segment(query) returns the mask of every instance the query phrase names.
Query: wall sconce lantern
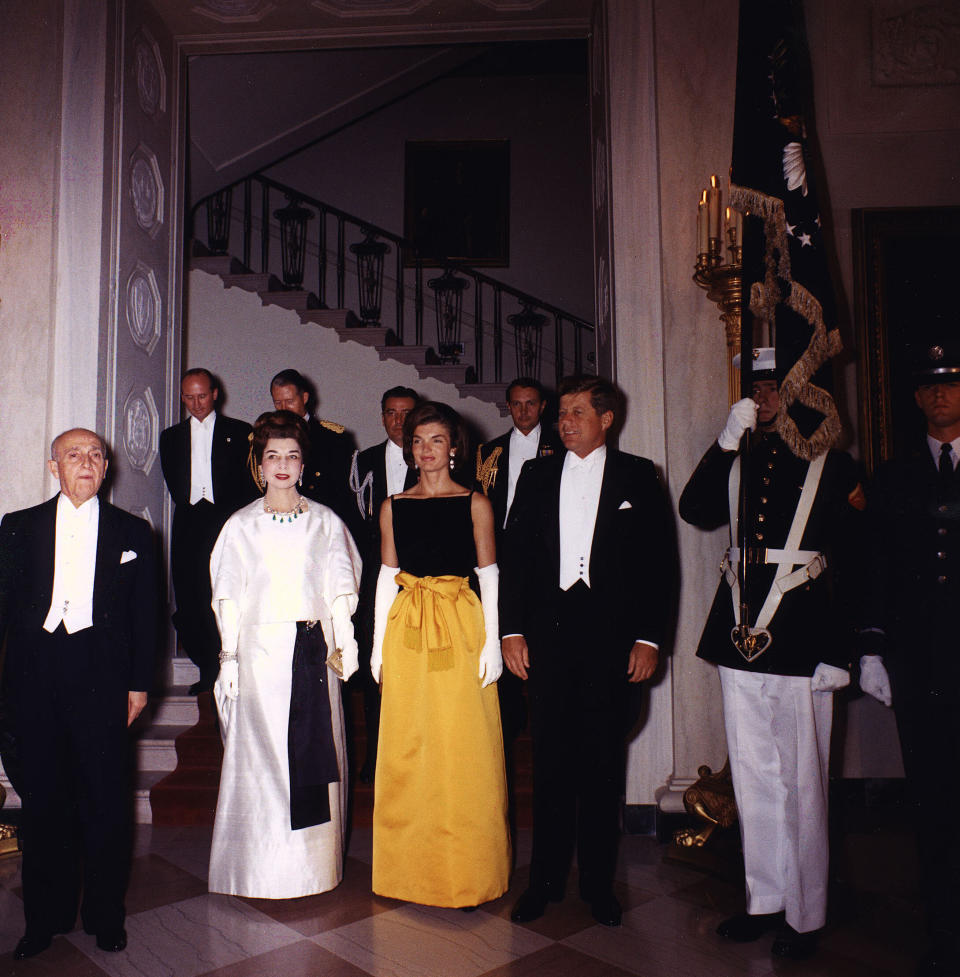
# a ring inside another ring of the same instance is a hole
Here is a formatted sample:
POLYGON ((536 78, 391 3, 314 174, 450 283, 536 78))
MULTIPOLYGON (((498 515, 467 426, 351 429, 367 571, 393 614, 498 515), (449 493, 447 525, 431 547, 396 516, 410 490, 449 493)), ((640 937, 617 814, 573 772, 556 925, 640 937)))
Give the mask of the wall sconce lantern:
POLYGON ((464 353, 464 343, 460 341, 463 291, 469 286, 469 281, 455 276, 449 267, 441 277, 429 280, 427 285, 435 292, 435 304, 438 340, 438 354, 442 363, 457 364, 464 353))
POLYGON ((207 200, 207 234, 209 251, 214 255, 224 255, 228 252, 232 196, 232 188, 227 188, 217 192, 207 200))
POLYGON ((375 327, 379 325, 382 291, 384 256, 391 250, 388 244, 377 240, 369 229, 363 227, 362 232, 365 236, 363 241, 350 245, 350 251, 356 256, 360 317, 364 327, 375 327))
POLYGON ((534 311, 530 304, 522 302, 522 310, 507 317, 507 322, 514 327, 517 370, 517 375, 532 377, 539 380, 541 346, 542 342, 542 331, 548 316, 534 311))
POLYGON ((306 232, 307 222, 314 217, 314 212, 301 205, 296 197, 291 197, 286 207, 276 210, 273 215, 280 221, 280 229, 283 283, 286 289, 298 289, 302 287, 304 275, 306 232))

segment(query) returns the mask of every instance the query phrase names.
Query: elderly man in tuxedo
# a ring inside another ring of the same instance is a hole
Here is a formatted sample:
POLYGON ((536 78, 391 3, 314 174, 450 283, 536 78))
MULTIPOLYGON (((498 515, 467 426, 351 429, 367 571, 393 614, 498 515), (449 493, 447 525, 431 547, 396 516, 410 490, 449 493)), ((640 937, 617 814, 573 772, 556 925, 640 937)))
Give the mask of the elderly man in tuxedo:
POLYGON ((78 429, 62 433, 53 443, 49 470, 60 483, 60 495, 38 506, 7 514, 0 525, 0 638, 8 641, 3 681, 19 757, 18 789, 22 795, 23 896, 26 931, 13 954, 19 960, 45 951, 54 935, 73 929, 82 885, 81 923, 103 951, 121 951, 126 945, 123 904, 129 853, 130 791, 127 729, 145 706, 154 671, 159 583, 151 529, 147 523, 97 498, 108 465, 104 442, 95 432, 78 429))
POLYGON ((199 669, 200 679, 188 689, 191 695, 211 690, 218 674, 220 641, 211 605, 209 562, 214 543, 228 517, 257 495, 247 468, 251 425, 223 415, 216 409, 220 388, 210 371, 198 367, 184 373, 181 383, 181 400, 188 417, 161 432, 159 446, 163 476, 175 506, 171 536, 171 569, 176 605, 173 621, 183 650, 199 669))
POLYGON ((558 431, 567 453, 526 462, 522 471, 508 521, 501 563, 500 616, 504 662, 513 674, 528 681, 534 758, 534 823, 530 883, 510 914, 515 923, 539 919, 549 903, 561 901, 574 842, 577 848, 580 892, 598 923, 619 926, 622 911, 612 889, 619 831, 619 804, 623 774, 626 700, 629 684, 645 681, 655 673, 668 612, 668 591, 674 564, 670 514, 655 468, 649 460, 623 453, 606 444, 620 402, 614 386, 600 377, 572 377, 561 382, 558 431))
POLYGON ((367 742, 367 753, 358 777, 363 783, 371 783, 375 773, 379 724, 380 692, 368 666, 373 637, 373 622, 376 585, 381 563, 380 550, 379 511, 385 498, 411 488, 417 481, 417 471, 408 466, 403 457, 403 426, 407 415, 419 402, 419 395, 409 387, 397 386, 386 391, 381 398, 381 418, 387 439, 373 446, 354 453, 350 473, 350 488, 356 499, 356 510, 363 522, 363 530, 356 535, 363 561, 359 603, 354 622, 362 662, 356 680, 363 683, 364 712, 367 742))

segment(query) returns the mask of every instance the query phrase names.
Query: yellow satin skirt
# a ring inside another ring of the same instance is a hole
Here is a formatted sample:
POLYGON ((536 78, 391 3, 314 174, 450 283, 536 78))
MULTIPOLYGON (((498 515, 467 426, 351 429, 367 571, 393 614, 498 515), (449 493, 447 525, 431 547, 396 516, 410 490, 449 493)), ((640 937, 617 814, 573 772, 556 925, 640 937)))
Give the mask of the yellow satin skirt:
POLYGON ((481 690, 478 672, 484 629, 481 605, 464 577, 416 577, 403 572, 397 576, 402 588, 389 613, 383 648, 382 697, 373 822, 373 891, 379 895, 439 907, 474 906, 498 897, 506 891, 511 860, 501 722, 496 684, 481 690))

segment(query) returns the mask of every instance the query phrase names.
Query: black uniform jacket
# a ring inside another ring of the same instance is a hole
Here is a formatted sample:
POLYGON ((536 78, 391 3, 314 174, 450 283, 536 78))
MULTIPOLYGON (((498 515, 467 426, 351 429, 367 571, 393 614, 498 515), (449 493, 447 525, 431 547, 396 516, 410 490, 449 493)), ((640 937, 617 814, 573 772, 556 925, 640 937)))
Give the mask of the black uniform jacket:
MULTIPOLYGON (((159 625, 158 610, 159 580, 152 530, 147 522, 101 500, 100 506, 93 595, 93 632, 96 644, 97 675, 89 677, 92 684, 114 696, 129 691, 148 691, 153 685, 156 643, 159 625)), ((0 524, 0 644, 6 635, 7 646, 4 670, 4 690, 12 697, 33 696, 40 707, 50 708, 43 690, 48 686, 45 670, 49 665, 36 655, 37 642, 50 606, 53 591, 57 496, 38 506, 7 514, 0 524)))
MULTIPOLYGON (((588 658, 600 654, 622 657, 624 663, 636 640, 662 643, 669 614, 669 592, 674 577, 675 555, 669 510, 653 462, 608 447, 590 557, 590 586, 602 610, 597 619, 597 644, 583 652, 588 658)), ((563 456, 555 455, 526 462, 519 479, 504 538, 500 585, 500 634, 522 634, 527 638, 531 656, 548 652, 558 630, 560 551, 559 503, 563 456)))
MULTIPOLYGON (((223 514, 224 519, 257 496, 256 488, 248 471, 251 426, 245 422, 217 413, 212 440, 211 469, 215 508, 223 514)), ((191 461, 190 416, 161 432, 159 444, 162 470, 168 490, 176 506, 189 504, 191 481, 191 461)))
POLYGON ((310 440, 310 449, 304 463, 303 481, 300 490, 302 494, 331 508, 345 523, 355 537, 359 537, 362 523, 358 513, 354 495, 349 488, 349 475, 355 444, 352 436, 345 431, 336 430, 328 426, 312 415, 307 422, 310 440))
POLYGON ((957 615, 960 604, 960 480, 955 476, 951 485, 943 489, 931 454, 925 441, 908 457, 885 462, 874 476, 868 491, 870 534, 870 590, 864 625, 881 628, 887 633, 886 663, 894 678, 930 688, 932 683, 953 681, 947 676, 960 674, 960 657, 957 653, 957 615))
MULTIPOLYGON (((827 560, 826 573, 784 594, 768 628, 773 639, 768 649, 748 663, 729 638, 735 623, 730 587, 722 575, 698 648, 697 656, 719 665, 757 672, 799 676, 812 675, 819 662, 847 668, 853 656, 853 641, 857 612, 857 575, 853 563, 863 526, 857 467, 848 454, 831 451, 828 455, 799 549, 822 552, 827 560)), ((754 436, 746 467, 747 525, 747 544, 753 550, 784 548, 809 465, 794 455, 776 434, 754 436)), ((728 479, 736 452, 725 452, 715 442, 703 457, 681 494, 678 511, 683 520, 708 531, 729 523, 728 479)), ((752 624, 755 624, 776 571, 776 564, 748 563, 746 592, 752 624)))
MULTIPOLYGON (((513 428, 508 432, 497 438, 478 446, 477 452, 474 489, 478 491, 483 491, 489 499, 493 508, 495 526, 498 536, 503 527, 506 515, 507 499, 509 483, 509 446, 513 428)), ((562 454, 565 449, 553 432, 547 430, 541 425, 537 457, 547 457, 554 454, 562 454)))

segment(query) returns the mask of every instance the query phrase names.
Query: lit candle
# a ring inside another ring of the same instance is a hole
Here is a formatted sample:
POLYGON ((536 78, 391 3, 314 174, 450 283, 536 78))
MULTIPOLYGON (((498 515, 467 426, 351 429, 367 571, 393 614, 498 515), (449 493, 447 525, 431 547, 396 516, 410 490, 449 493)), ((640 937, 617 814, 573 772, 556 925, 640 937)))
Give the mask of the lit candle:
POLYGON ((721 192, 717 182, 717 177, 715 174, 710 177, 710 187, 707 192, 709 224, 709 238, 720 238, 721 202, 721 192))
POLYGON ((738 210, 733 210, 734 226, 734 243, 736 247, 741 247, 743 238, 743 214, 738 210))
POLYGON ((697 222, 698 238, 698 254, 704 254, 708 253, 708 226, 707 203, 707 191, 703 189, 698 207, 698 218, 697 222))

